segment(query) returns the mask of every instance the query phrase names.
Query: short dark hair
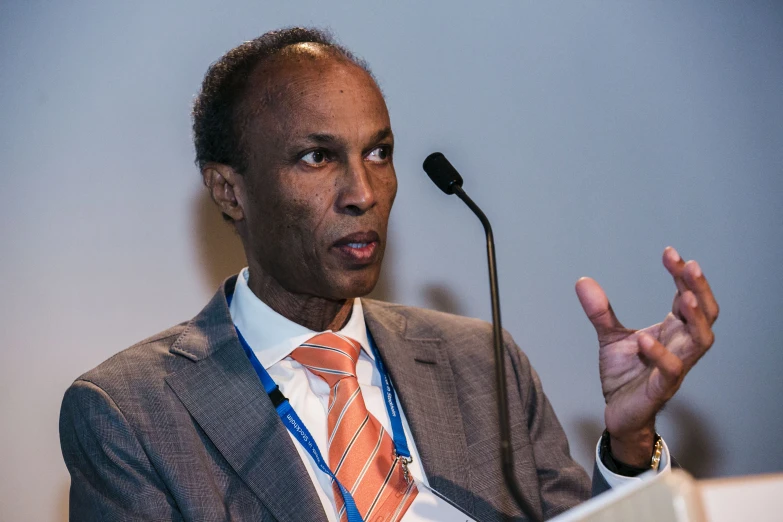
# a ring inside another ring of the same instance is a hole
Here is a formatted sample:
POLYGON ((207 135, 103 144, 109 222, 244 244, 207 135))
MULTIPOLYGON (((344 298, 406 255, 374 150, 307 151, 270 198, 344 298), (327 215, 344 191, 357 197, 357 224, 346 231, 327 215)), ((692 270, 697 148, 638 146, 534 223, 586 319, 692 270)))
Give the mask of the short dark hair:
POLYGON ((338 44, 328 31, 313 28, 293 27, 268 32, 253 40, 245 42, 229 51, 209 67, 194 103, 192 113, 194 142, 196 154, 195 161, 201 171, 208 162, 225 163, 239 173, 244 173, 248 165, 248 155, 242 144, 241 114, 242 102, 250 75, 260 63, 279 54, 284 48, 301 43, 314 43, 326 47, 336 55, 356 65, 373 76, 367 64, 344 47, 338 44))

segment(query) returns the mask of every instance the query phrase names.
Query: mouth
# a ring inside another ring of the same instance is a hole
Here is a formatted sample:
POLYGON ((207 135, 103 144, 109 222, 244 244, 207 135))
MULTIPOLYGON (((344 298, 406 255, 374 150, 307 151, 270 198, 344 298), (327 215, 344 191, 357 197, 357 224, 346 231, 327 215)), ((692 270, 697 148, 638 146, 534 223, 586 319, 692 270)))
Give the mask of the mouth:
POLYGON ((344 259, 352 264, 362 266, 374 263, 376 260, 379 252, 380 238, 377 232, 373 231, 350 234, 341 238, 333 244, 334 248, 344 259))

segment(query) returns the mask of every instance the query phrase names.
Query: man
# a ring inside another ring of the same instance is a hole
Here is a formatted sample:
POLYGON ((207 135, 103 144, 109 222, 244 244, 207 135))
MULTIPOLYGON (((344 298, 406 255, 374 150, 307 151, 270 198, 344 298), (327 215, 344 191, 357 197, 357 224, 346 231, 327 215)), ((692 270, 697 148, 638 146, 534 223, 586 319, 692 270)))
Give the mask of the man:
MULTIPOLYGON (((366 66, 317 30, 291 29, 266 34, 229 52, 209 69, 193 110, 197 159, 204 181, 223 216, 234 224, 245 249, 249 267, 226 282, 198 316, 120 353, 77 380, 65 394, 60 423, 63 454, 72 477, 70 507, 72 520, 346 520, 354 510, 364 519, 399 520, 428 484, 478 520, 499 520, 522 515, 504 487, 499 461, 495 393, 492 387, 491 329, 481 321, 362 299, 376 285, 385 246, 387 222, 397 188, 393 161, 394 140, 384 99, 366 66), (411 461, 400 459, 399 437, 408 443, 411 461), (289 418, 275 409, 290 405, 289 418), (393 385, 385 388, 386 370, 393 385), (324 456, 312 452, 311 441, 324 456)), ((677 390, 685 374, 712 344, 717 305, 696 262, 685 263, 673 249, 665 250, 663 260, 678 289, 671 312, 663 322, 640 331, 626 330, 616 319, 601 288, 589 278, 577 282, 577 295, 598 333, 607 430, 593 475, 594 494, 647 469, 668 467, 668 456, 654 429, 656 413, 677 390)), ((590 496, 587 475, 570 457, 564 434, 526 357, 506 335, 509 396, 516 474, 526 499, 538 517, 549 518, 590 496)))

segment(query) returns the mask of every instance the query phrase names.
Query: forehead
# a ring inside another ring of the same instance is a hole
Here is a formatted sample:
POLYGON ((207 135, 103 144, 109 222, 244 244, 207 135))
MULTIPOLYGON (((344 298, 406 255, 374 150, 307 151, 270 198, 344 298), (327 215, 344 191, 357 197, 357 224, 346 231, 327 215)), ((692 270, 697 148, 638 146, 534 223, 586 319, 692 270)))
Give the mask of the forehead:
POLYGON ((251 127, 256 127, 253 123, 261 123, 264 129, 276 132, 292 131, 294 127, 343 126, 363 126, 379 124, 388 126, 388 113, 382 94, 371 76, 362 68, 331 51, 309 44, 300 44, 286 49, 279 55, 263 63, 251 73, 243 105, 251 127))

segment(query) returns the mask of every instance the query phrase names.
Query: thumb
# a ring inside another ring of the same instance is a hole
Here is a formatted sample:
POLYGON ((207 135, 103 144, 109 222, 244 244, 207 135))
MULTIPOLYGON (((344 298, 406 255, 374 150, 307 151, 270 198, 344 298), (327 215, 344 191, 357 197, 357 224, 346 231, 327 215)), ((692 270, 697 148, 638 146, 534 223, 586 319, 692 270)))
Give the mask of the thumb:
POLYGON ((614 330, 624 328, 614 313, 607 297, 604 291, 596 281, 587 277, 582 277, 576 283, 575 288, 578 298, 583 309, 588 318, 593 325, 599 337, 614 330))

